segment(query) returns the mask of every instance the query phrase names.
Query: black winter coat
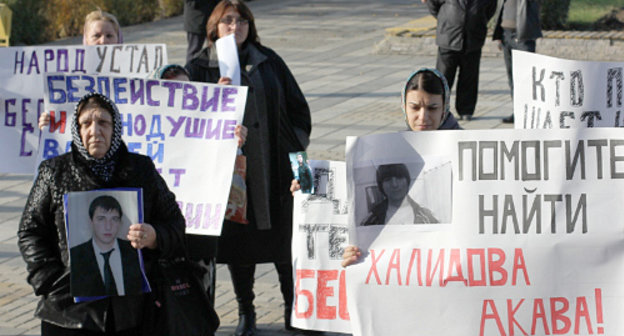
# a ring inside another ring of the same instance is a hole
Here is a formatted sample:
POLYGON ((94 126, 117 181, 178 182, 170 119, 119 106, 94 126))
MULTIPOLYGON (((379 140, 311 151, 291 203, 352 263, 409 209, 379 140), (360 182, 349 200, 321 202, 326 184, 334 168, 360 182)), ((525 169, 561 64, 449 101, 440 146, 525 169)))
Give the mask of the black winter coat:
POLYGON ((219 0, 185 0, 184 5, 184 31, 192 33, 206 35, 206 27, 207 20, 215 7, 219 2, 219 0))
MULTIPOLYGON (((311 119, 308 105, 294 77, 282 59, 273 50, 254 43, 245 43, 240 53, 242 86, 248 86, 248 92, 243 123, 248 129, 247 141, 242 150, 247 157, 247 179, 248 209, 247 214, 250 224, 246 225, 225 221, 218 245, 218 261, 231 263, 290 262, 290 243, 292 228, 292 196, 289 189, 293 176, 288 156, 289 152, 303 151, 308 146, 311 129, 311 119)), ((210 83, 216 83, 220 77, 216 52, 208 47, 186 65, 191 75, 191 80, 210 83)), ((193 245, 190 250, 196 250, 193 245)))
POLYGON ((428 0, 427 5, 431 14, 437 19, 436 44, 443 49, 468 52, 480 49, 483 45, 486 37, 488 21, 492 18, 496 10, 497 4, 497 0, 428 0))
MULTIPOLYGON (((532 40, 542 37, 542 34, 540 20, 540 0, 524 0, 517 2, 516 19, 516 38, 521 41, 532 40)), ((502 40, 503 36, 503 29, 501 25, 502 21, 502 15, 503 11, 501 10, 496 20, 496 23, 493 35, 493 40, 502 40)), ((503 1, 503 7, 505 2, 503 1)))
POLYGON ((144 222, 152 225, 157 233, 157 250, 143 249, 146 273, 157 258, 167 258, 184 249, 184 236, 185 222, 174 197, 148 157, 127 152, 126 146, 122 144, 116 155, 118 158, 112 179, 108 184, 95 176, 75 149, 68 153, 42 162, 39 167, 37 177, 31 190, 19 225, 18 236, 18 246, 27 265, 28 281, 34 289, 35 294, 42 297, 34 314, 44 321, 67 328, 104 331, 107 316, 106 312, 111 306, 117 330, 129 329, 137 326, 140 322, 143 309, 144 295, 129 295, 79 303, 74 303, 69 291, 70 287, 69 255, 67 245, 63 205, 63 195, 68 192, 120 187, 143 188, 144 212, 144 222))

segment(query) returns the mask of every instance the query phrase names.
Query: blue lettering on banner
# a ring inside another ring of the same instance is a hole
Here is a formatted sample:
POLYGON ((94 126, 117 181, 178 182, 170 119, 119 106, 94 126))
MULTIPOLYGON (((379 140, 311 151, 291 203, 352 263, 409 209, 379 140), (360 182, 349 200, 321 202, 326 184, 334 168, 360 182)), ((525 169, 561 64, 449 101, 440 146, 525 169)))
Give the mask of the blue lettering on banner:
POLYGON ((194 85, 190 84, 185 84, 183 94, 182 109, 187 110, 195 110, 197 109, 199 105, 199 101, 197 97, 197 89, 194 85))
POLYGON ((44 139, 43 148, 42 155, 43 153, 43 159, 47 159, 55 157, 59 155, 59 145, 57 141, 53 139, 44 139))
POLYGON ((221 204, 199 203, 198 204, 188 203, 185 204, 178 200, 178 205, 185 216, 187 228, 204 229, 208 229, 212 228, 217 229, 220 222, 218 221, 219 215, 222 211, 223 205, 221 204))
POLYGON ((144 81, 140 79, 132 79, 130 82, 130 104, 134 104, 138 101, 140 101, 140 105, 144 105, 145 96, 144 95, 144 81))
POLYGON ((134 131, 137 136, 143 136, 145 133, 146 128, 146 124, 145 117, 140 114, 135 117, 134 122, 134 131))
POLYGON ((77 102, 79 101, 81 97, 76 96, 73 94, 78 92, 78 88, 73 85, 73 81, 79 79, 79 76, 66 76, 65 79, 66 79, 67 95, 67 101, 73 103, 77 102))
POLYGON ((223 88, 222 102, 221 107, 221 111, 225 112, 228 111, 235 111, 235 106, 231 106, 235 101, 235 97, 238 93, 238 89, 233 87, 223 88))
POLYGON ((122 86, 122 84, 126 84, 127 80, 126 78, 114 78, 113 80, 114 96, 114 100, 116 104, 127 104, 128 99, 124 98, 120 98, 120 94, 126 92, 126 87, 122 86))
POLYGON ((168 99, 167 106, 172 107, 174 106, 175 100, 175 92, 176 90, 181 88, 182 87, 182 83, 174 82, 164 82, 163 81, 162 86, 168 88, 168 99))
POLYGON ((169 135, 171 137, 175 137, 179 130, 183 124, 186 118, 187 117, 182 116, 178 117, 178 118, 177 122, 173 117, 167 116, 167 120, 171 123, 172 127, 171 131, 169 135))
POLYGON ((161 115, 155 114, 156 115, 152 115, 152 121, 150 125, 150 129, 149 134, 145 137, 148 142, 152 140, 154 138, 158 138, 162 141, 166 140, 165 139, 165 136, 162 130, 161 115))
POLYGON ((56 89, 54 86, 54 82, 59 81, 63 81, 65 76, 55 75, 53 76, 47 76, 47 83, 49 95, 49 99, 50 103, 55 104, 62 104, 66 102, 66 95, 64 89, 56 89))
POLYGON ((149 156, 152 160, 153 161, 158 163, 162 163, 164 159, 164 144, 159 142, 151 142, 147 144, 147 156, 149 156))
POLYGON ((173 186, 176 187, 180 186, 180 181, 182 176, 186 173, 186 169, 178 168, 179 169, 170 168, 169 170, 169 174, 174 175, 174 182, 173 186))
POLYGON ((132 136, 133 134, 132 130, 133 130, 132 124, 132 120, 133 118, 131 113, 126 113, 128 114, 125 114, 127 118, 126 119, 128 120, 124 120, 124 114, 121 114, 122 128, 122 134, 127 134, 128 136, 132 136), (123 131, 126 130, 126 132, 123 131))
POLYGON ((5 102, 5 118, 4 122, 5 126, 11 127, 15 127, 16 125, 16 120, 17 112, 9 112, 9 106, 15 106, 16 104, 16 99, 6 99, 5 102))
POLYGON ((212 95, 209 95, 209 87, 203 87, 202 96, 202 101, 200 110, 203 111, 207 111, 209 107, 210 109, 211 107, 212 112, 216 112, 218 108, 219 97, 220 89, 219 87, 214 87, 213 90, 212 95))
POLYGON ((72 49, 71 51, 76 53, 74 55, 73 69, 70 69, 69 61, 70 57, 70 50, 66 48, 52 49, 47 48, 43 49, 40 48, 27 53, 25 50, 15 51, 14 57, 13 74, 37 75, 42 73, 57 72, 79 72, 86 73, 85 67, 85 49, 72 49))
POLYGON ((127 145, 128 151, 132 153, 136 153, 139 154, 141 153, 142 143, 140 142, 128 142, 127 145))

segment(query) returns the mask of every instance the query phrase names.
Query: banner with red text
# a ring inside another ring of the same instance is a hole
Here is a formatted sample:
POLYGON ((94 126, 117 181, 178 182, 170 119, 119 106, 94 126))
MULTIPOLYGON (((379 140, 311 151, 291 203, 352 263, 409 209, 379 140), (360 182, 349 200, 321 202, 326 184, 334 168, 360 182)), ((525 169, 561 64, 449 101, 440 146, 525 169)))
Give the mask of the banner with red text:
POLYGON ((344 162, 311 160, 310 164, 313 174, 314 194, 296 193, 294 198, 293 221, 292 253, 295 282, 295 299, 291 322, 296 328, 348 333, 350 332, 350 322, 347 307, 345 269, 341 267, 342 254, 347 243, 348 227, 347 229, 348 209, 346 187, 346 170, 344 162))
POLYGON ((45 75, 45 109, 50 115, 50 124, 42 130, 37 162, 71 151, 71 123, 75 107, 80 98, 88 92, 97 91, 109 97, 118 107, 122 121, 122 135, 129 151, 146 155, 150 157, 170 189, 176 194, 176 199, 186 219, 186 233, 214 235, 220 234, 231 185, 237 142, 234 132, 235 126, 242 123, 248 87, 215 85, 203 83, 120 77, 107 75, 70 75, 55 73, 45 75))
POLYGON ((624 127, 623 102, 623 72, 624 62, 604 62, 567 60, 523 51, 513 50, 514 110, 515 128, 543 128, 552 129, 598 127, 624 127))
POLYGON ((156 68, 168 62, 166 44, 124 44, 118 45, 84 46, 48 46, 0 48, 0 156, 5 159, 0 162, 0 173, 12 173, 33 174, 40 131, 37 125, 38 116, 43 112, 44 77, 46 73, 58 72, 73 76, 98 73, 140 77, 145 77, 156 68))
POLYGON ((504 130, 417 132, 382 134, 347 139, 347 184, 350 202, 350 241, 363 251, 362 261, 347 268, 347 291, 353 335, 624 335, 624 233, 624 130, 617 128, 587 128, 570 130, 504 130))

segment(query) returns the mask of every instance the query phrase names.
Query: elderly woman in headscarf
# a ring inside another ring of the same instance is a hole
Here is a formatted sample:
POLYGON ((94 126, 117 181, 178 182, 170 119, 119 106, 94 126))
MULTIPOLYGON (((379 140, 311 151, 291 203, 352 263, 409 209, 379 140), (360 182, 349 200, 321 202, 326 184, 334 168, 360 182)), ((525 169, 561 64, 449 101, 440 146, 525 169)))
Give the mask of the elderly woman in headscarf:
POLYGON ((28 270, 28 281, 33 287, 35 294, 42 297, 34 314, 42 320, 41 335, 135 335, 139 333, 144 301, 144 295, 112 296, 93 301, 75 303, 70 293, 69 256, 64 217, 63 195, 70 192, 123 187, 128 188, 143 188, 144 223, 133 223, 126 235, 134 248, 142 249, 146 273, 158 258, 169 258, 184 250, 184 233, 185 223, 174 196, 158 173, 149 157, 129 152, 121 137, 122 131, 121 117, 114 103, 100 93, 88 93, 78 103, 72 120, 71 129, 73 138, 70 152, 41 162, 36 179, 28 197, 18 230, 18 244, 28 270))

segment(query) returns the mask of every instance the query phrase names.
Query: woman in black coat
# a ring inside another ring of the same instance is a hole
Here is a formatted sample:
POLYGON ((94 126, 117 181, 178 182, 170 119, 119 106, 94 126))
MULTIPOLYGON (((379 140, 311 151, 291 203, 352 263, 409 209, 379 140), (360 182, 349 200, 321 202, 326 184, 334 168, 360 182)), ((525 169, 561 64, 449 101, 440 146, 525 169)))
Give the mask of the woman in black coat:
POLYGON ((81 99, 77 106, 72 123, 72 150, 66 154, 44 161, 40 164, 37 177, 31 190, 20 223, 18 233, 18 244, 28 269, 28 281, 33 287, 36 295, 42 296, 34 314, 42 320, 42 335, 137 335, 140 329, 145 299, 144 295, 113 296, 93 301, 75 303, 70 293, 70 270, 64 216, 63 195, 70 192, 123 187, 143 189, 144 222, 131 225, 127 237, 134 248, 142 248, 146 274, 157 258, 167 258, 184 249, 184 219, 175 201, 175 197, 156 170, 150 158, 137 154, 129 153, 121 138, 122 128, 120 115, 115 105, 106 97, 97 93, 90 93, 81 99))
MULTIPOLYGON (((290 330, 290 315, 293 298, 292 270, 290 252, 292 229, 292 197, 289 191, 290 182, 293 177, 288 156, 288 152, 303 151, 307 147, 311 130, 311 123, 309 107, 293 76, 284 62, 274 51, 260 44, 252 14, 247 6, 240 0, 225 0, 217 5, 207 23, 207 37, 209 46, 186 65, 192 80, 211 83, 230 84, 232 79, 220 76, 214 43, 218 38, 234 33, 238 49, 241 68, 241 83, 249 88, 243 124, 248 128, 247 142, 241 149, 247 157, 247 167, 248 225, 226 221, 218 241, 217 261, 228 264, 239 306, 239 322, 236 335, 255 335, 255 323, 253 282, 256 263, 273 262, 277 269, 285 304, 286 327, 290 330)), ((191 252, 197 244, 189 240, 191 252)))

